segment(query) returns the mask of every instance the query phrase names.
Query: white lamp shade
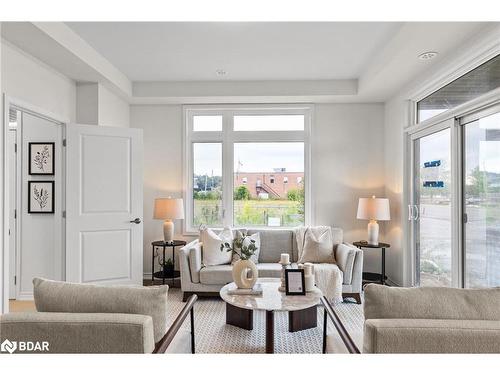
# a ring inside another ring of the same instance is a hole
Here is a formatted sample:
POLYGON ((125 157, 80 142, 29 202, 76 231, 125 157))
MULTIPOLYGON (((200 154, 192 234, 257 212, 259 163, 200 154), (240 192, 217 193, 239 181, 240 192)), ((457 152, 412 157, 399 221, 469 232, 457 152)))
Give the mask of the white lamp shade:
POLYGON ((180 219, 184 219, 183 199, 167 198, 159 198, 155 199, 154 212, 153 218, 156 219, 169 220, 180 219))
POLYGON ((359 198, 358 208, 357 213, 357 218, 367 220, 390 220, 390 209, 389 200, 386 198, 375 198, 374 196, 371 198, 359 198))

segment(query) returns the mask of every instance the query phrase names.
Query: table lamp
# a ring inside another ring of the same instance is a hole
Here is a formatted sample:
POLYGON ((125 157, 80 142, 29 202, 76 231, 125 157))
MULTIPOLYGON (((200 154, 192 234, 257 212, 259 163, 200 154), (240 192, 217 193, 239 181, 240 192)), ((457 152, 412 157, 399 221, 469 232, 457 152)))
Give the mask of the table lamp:
POLYGON ((368 244, 373 245, 378 245, 379 227, 377 220, 390 220, 390 211, 389 200, 386 198, 377 198, 373 196, 370 198, 359 198, 357 214, 357 219, 369 220, 368 227, 368 244))
POLYGON ((174 230, 174 224, 172 220, 179 219, 184 219, 183 199, 179 198, 173 198, 170 197, 166 198, 159 198, 155 199, 154 212, 153 218, 158 219, 165 220, 163 226, 164 237, 164 241, 169 244, 173 242, 174 230))

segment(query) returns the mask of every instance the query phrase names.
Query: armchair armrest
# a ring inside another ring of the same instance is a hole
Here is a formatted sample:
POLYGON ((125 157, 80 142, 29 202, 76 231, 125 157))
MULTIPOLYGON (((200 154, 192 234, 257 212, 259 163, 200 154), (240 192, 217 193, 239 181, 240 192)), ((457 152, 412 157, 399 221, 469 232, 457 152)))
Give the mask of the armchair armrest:
POLYGON ((195 290, 190 288, 191 284, 196 284, 200 283, 199 272, 202 266, 201 259, 201 247, 202 245, 197 238, 180 249, 179 254, 179 259, 181 278, 181 286, 183 291, 188 291, 195 290))
POLYGON ((167 332, 161 340, 157 343, 153 352, 154 354, 158 354, 165 353, 168 347, 175 337, 188 315, 190 315, 191 335, 191 353, 194 354, 195 352, 194 320, 194 305, 197 299, 197 295, 192 295, 186 303, 184 307, 175 320, 167 332))
POLYGON ((500 353, 500 321, 488 320, 425 319, 367 319, 365 325, 363 353, 500 353))
POLYGON ((147 353, 151 353, 154 349, 154 343, 153 322, 151 317, 146 315, 109 313, 65 313, 43 312, 31 312, 27 313, 13 313, 0 316, 0 341, 9 340, 13 342, 41 342, 42 350, 33 353, 147 353))

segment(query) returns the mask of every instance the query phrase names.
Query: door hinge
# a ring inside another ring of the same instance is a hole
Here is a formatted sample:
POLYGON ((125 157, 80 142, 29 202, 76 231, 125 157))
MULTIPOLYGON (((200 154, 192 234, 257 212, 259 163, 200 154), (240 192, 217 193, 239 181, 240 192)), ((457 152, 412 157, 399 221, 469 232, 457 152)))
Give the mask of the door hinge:
POLYGON ((17 209, 14 209, 14 219, 17 219, 17 209))
POLYGON ((65 218, 66 218, 66 211, 62 211, 62 217, 65 218))
POLYGON ((17 153, 17 143, 15 143, 14 146, 14 152, 17 153))
POLYGON ((63 147, 66 147, 67 145, 67 140, 65 139, 63 139, 62 143, 63 147))
POLYGON ((463 216, 463 222, 464 224, 468 222, 468 217, 467 213, 464 213, 463 216))
POLYGON ((17 276, 14 276, 14 285, 17 285, 17 276))

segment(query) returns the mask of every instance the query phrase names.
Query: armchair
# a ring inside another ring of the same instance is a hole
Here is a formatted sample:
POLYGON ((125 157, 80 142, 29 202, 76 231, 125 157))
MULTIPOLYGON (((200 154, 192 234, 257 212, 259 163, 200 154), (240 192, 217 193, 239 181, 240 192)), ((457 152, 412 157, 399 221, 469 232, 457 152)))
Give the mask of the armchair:
POLYGON ((195 353, 194 318, 194 305, 197 299, 196 295, 191 296, 180 313, 169 328, 166 321, 167 314, 166 309, 168 286, 156 287, 141 287, 121 286, 117 287, 75 284, 38 279, 34 279, 35 302, 38 312, 22 313, 11 313, 0 316, 0 340, 42 342, 48 343, 48 353, 190 353, 195 353), (180 327, 190 315, 191 332, 180 327))

